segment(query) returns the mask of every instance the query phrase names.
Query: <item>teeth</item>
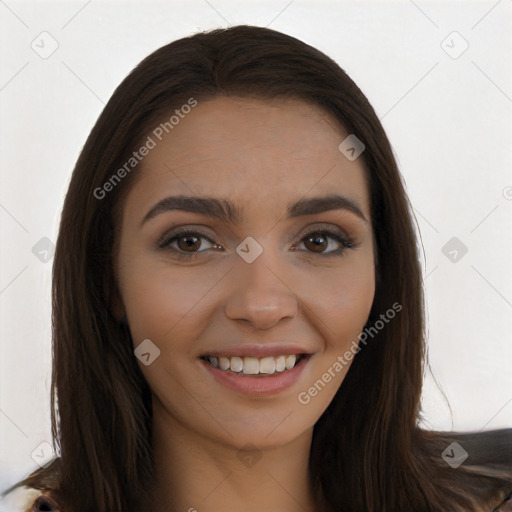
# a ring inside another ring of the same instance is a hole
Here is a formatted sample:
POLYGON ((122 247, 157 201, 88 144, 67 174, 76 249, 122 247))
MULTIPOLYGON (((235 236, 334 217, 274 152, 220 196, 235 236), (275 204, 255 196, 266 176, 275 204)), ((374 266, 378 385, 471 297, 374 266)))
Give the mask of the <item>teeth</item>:
POLYGON ((230 359, 226 357, 219 357, 219 365, 220 369, 225 371, 230 369, 230 359))
POLYGON ((258 375, 260 367, 258 359, 253 357, 244 357, 243 360, 243 366, 242 370, 244 374, 254 375, 258 375))
POLYGON ((269 357, 265 357, 260 360, 259 363, 259 373, 266 374, 271 374, 275 373, 276 367, 276 362, 274 357, 270 356, 269 357))
POLYGON ((275 371, 277 372, 281 372, 285 370, 286 368, 286 357, 284 356, 277 356, 279 357, 275 358, 275 371))
POLYGON ((270 356, 261 358, 251 357, 243 357, 234 356, 229 358, 224 356, 218 357, 206 357, 207 360, 216 368, 226 371, 230 370, 236 373, 242 373, 246 375, 271 374, 278 373, 292 369, 296 364, 298 359, 298 355, 281 355, 276 357, 270 356))
POLYGON ((239 357, 230 357, 230 369, 234 372, 241 372, 243 369, 243 360, 239 357))
POLYGON ((289 355, 288 357, 287 355, 285 362, 285 366, 287 370, 293 368, 296 362, 296 355, 289 355))

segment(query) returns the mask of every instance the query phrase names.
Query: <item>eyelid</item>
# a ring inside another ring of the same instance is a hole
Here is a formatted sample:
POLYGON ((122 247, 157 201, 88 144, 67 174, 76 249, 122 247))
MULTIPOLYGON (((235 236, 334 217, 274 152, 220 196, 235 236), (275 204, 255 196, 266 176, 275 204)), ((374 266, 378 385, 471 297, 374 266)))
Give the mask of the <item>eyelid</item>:
POLYGON ((315 223, 308 226, 302 230, 300 237, 302 238, 316 232, 331 232, 348 241, 352 241, 350 235, 343 229, 333 224, 319 223, 315 223))

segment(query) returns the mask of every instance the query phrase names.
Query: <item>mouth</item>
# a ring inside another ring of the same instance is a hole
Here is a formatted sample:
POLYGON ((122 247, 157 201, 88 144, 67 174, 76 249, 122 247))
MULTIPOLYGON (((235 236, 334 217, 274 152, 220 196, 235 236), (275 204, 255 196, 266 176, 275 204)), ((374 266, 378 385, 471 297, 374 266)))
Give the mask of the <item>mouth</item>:
POLYGON ((215 356, 205 355, 200 357, 200 359, 214 368, 221 371, 239 376, 259 376, 263 377, 281 373, 285 373, 295 368, 302 361, 309 358, 310 354, 302 353, 304 354, 284 354, 277 356, 254 357, 252 356, 215 356))
POLYGON ((281 393, 297 384, 302 375, 307 371, 307 365, 314 354, 302 353, 289 354, 285 348, 280 355, 278 350, 268 348, 255 350, 244 347, 240 351, 245 350, 244 354, 235 355, 229 354, 223 355, 219 353, 202 355, 198 359, 201 365, 214 382, 226 388, 249 397, 271 397, 281 393), (268 355, 271 349, 275 354, 268 355), (255 357, 256 353, 263 357, 255 357), (262 352, 268 352, 258 354, 258 350, 262 352))

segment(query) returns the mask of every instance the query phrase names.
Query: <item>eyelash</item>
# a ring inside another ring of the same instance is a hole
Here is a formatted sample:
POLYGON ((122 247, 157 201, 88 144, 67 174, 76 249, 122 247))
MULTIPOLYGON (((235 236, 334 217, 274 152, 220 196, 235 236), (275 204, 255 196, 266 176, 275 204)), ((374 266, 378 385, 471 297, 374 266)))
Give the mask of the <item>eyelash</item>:
MULTIPOLYGON (((215 242, 206 235, 199 231, 195 231, 185 228, 179 228, 168 234, 164 235, 156 244, 159 249, 172 251, 177 257, 185 259, 191 259, 199 256, 208 250, 190 252, 184 251, 170 247, 171 243, 180 238, 186 236, 196 236, 202 238, 215 245, 215 242)), ((354 249, 358 246, 352 238, 343 236, 329 229, 320 227, 309 231, 301 237, 301 243, 313 234, 325 235, 326 239, 331 238, 337 241, 342 247, 327 253, 316 253, 313 251, 304 251, 317 256, 324 257, 343 256, 346 250, 354 249)))

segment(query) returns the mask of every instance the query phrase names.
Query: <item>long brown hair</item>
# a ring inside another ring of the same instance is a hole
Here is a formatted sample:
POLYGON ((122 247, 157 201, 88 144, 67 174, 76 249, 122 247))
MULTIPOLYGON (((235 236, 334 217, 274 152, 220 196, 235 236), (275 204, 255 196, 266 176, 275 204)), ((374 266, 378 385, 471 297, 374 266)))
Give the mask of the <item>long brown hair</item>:
POLYGON ((368 323, 373 323, 395 302, 403 308, 358 354, 336 396, 315 426, 310 457, 310 476, 325 511, 465 511, 488 510, 500 499, 505 480, 466 468, 451 469, 440 456, 450 439, 417 428, 425 354, 424 311, 421 270, 410 207, 391 148, 380 121, 363 93, 339 66, 325 54, 294 38, 266 28, 239 26, 193 35, 165 45, 143 60, 116 89, 89 136, 74 169, 64 205, 54 261, 53 312, 52 430, 56 450, 61 452, 58 466, 61 497, 70 512, 130 512, 143 508, 152 477, 151 430, 151 403, 149 389, 135 360, 128 327, 114 315, 112 306, 118 295, 113 267, 119 225, 116 213, 138 170, 133 170, 100 199, 95 193, 127 160, 160 120, 192 97, 199 102, 222 95, 263 98, 292 98, 314 103, 330 114, 345 130, 356 135, 365 144, 364 158, 370 195, 376 258, 376 292, 368 323))

